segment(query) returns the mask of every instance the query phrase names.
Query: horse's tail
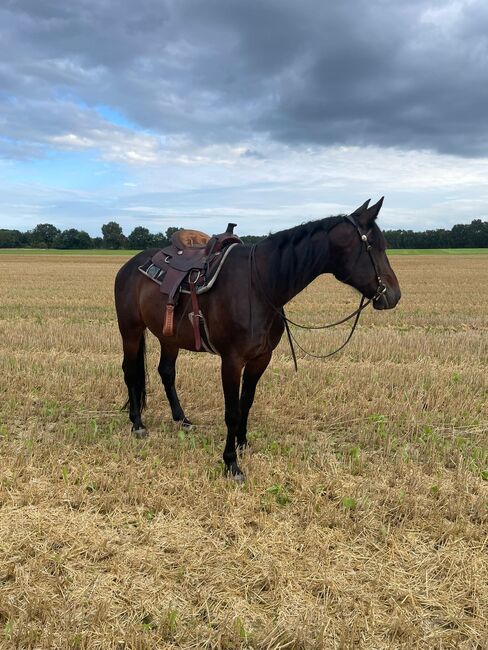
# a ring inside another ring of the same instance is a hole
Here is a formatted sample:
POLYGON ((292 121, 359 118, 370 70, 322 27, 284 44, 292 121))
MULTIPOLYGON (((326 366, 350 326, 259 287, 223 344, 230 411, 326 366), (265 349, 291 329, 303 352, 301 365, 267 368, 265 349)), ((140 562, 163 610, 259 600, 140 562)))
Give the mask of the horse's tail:
MULTIPOLYGON (((146 408, 146 378, 147 374, 146 367, 146 352, 145 329, 141 335, 137 354, 134 374, 135 384, 135 388, 138 395, 140 395, 140 413, 146 408)), ((129 409, 129 398, 124 405, 124 409, 129 409)))
POLYGON ((140 411, 142 412, 146 406, 146 380, 147 376, 146 365, 146 347, 145 330, 141 335, 137 357, 137 384, 140 391, 140 411))

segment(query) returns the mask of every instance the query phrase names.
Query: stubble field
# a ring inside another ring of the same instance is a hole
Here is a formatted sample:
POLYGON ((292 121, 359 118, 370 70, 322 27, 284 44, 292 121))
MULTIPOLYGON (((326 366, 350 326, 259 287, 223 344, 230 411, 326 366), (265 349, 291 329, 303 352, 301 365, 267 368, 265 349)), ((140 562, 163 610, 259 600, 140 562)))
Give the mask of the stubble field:
MULTIPOLYGON (((111 294, 115 272, 127 257, 15 255, 0 256, 0 648, 109 649, 189 648, 326 649, 456 648, 484 650, 488 645, 488 257, 481 255, 392 257, 404 295, 398 309, 384 314, 367 309, 354 338, 343 354, 326 361, 299 358, 299 373, 295 375, 285 339, 260 383, 250 422, 251 449, 241 461, 248 481, 241 487, 224 478, 220 461, 225 436, 218 359, 207 355, 180 354, 177 381, 182 403, 197 428, 185 434, 172 424, 157 372, 157 342, 149 337, 148 440, 140 441, 130 437, 127 416, 119 410, 125 399, 119 338, 111 294)), ((356 307, 356 294, 331 279, 321 278, 289 306, 289 315, 310 322, 334 320, 356 307)), ((329 351, 341 342, 347 329, 297 336, 314 352, 329 351)))

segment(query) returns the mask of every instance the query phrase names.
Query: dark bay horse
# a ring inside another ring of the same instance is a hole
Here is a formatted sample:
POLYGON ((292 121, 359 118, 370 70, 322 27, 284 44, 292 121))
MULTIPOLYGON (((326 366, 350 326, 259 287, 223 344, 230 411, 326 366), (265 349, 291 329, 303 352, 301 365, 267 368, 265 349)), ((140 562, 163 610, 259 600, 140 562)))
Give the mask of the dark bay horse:
MULTIPOLYGON (((372 299, 373 307, 378 310, 394 308, 400 298, 400 286, 387 258, 385 240, 375 221, 384 199, 369 208, 369 200, 349 216, 331 217, 315 221, 273 234, 253 246, 237 245, 232 249, 212 290, 199 296, 200 308, 206 320, 211 341, 221 358, 221 374, 225 403, 226 443, 223 457, 230 476, 239 481, 244 478, 237 462, 236 445, 241 449, 246 445, 247 421, 258 381, 267 367, 285 329, 280 309, 320 274, 331 273, 339 280, 355 288, 365 297, 372 299)), ((175 364, 180 348, 196 351, 193 330, 188 314, 191 310, 190 301, 181 298, 175 310, 175 330, 173 336, 163 336, 162 329, 166 301, 158 286, 140 273, 137 269, 155 253, 157 249, 148 249, 129 260, 118 272, 115 283, 115 298, 118 321, 123 343, 123 372, 128 391, 129 416, 136 436, 147 434, 140 415, 145 405, 145 329, 149 329, 160 341, 161 353, 158 369, 171 409, 173 419, 187 426, 191 425, 182 408, 175 387, 175 364)))

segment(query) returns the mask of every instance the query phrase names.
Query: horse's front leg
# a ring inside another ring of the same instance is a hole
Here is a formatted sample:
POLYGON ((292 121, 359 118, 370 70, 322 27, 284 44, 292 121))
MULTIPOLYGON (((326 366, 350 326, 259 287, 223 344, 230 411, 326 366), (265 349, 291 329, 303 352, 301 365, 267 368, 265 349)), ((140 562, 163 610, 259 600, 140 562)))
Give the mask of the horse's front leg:
POLYGON ((240 417, 240 410, 239 395, 242 369, 243 363, 241 359, 232 356, 222 357, 221 373, 225 404, 225 420, 227 428, 227 437, 223 457, 228 472, 233 479, 239 482, 244 481, 244 475, 237 464, 236 441, 236 437, 238 432, 240 417))
POLYGON ((242 450, 247 444, 247 428, 248 416, 254 400, 257 383, 266 369, 270 361, 273 351, 269 351, 247 362, 244 369, 241 395, 240 400, 240 417, 237 435, 237 445, 242 450))

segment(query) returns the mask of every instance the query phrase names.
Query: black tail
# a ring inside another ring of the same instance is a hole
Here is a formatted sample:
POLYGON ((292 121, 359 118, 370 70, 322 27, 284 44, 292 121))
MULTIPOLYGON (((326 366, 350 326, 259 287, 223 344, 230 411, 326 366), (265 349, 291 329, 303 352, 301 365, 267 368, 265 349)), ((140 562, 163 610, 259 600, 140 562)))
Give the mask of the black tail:
POLYGON ((138 387, 140 390, 140 407, 141 413, 146 407, 146 350, 145 331, 141 336, 137 357, 137 377, 138 387))
MULTIPOLYGON (((136 360, 135 375, 135 387, 138 395, 140 395, 140 411, 142 412, 146 406, 146 353, 145 330, 141 336, 136 360)), ((129 398, 124 405, 124 409, 129 409, 129 398)))

